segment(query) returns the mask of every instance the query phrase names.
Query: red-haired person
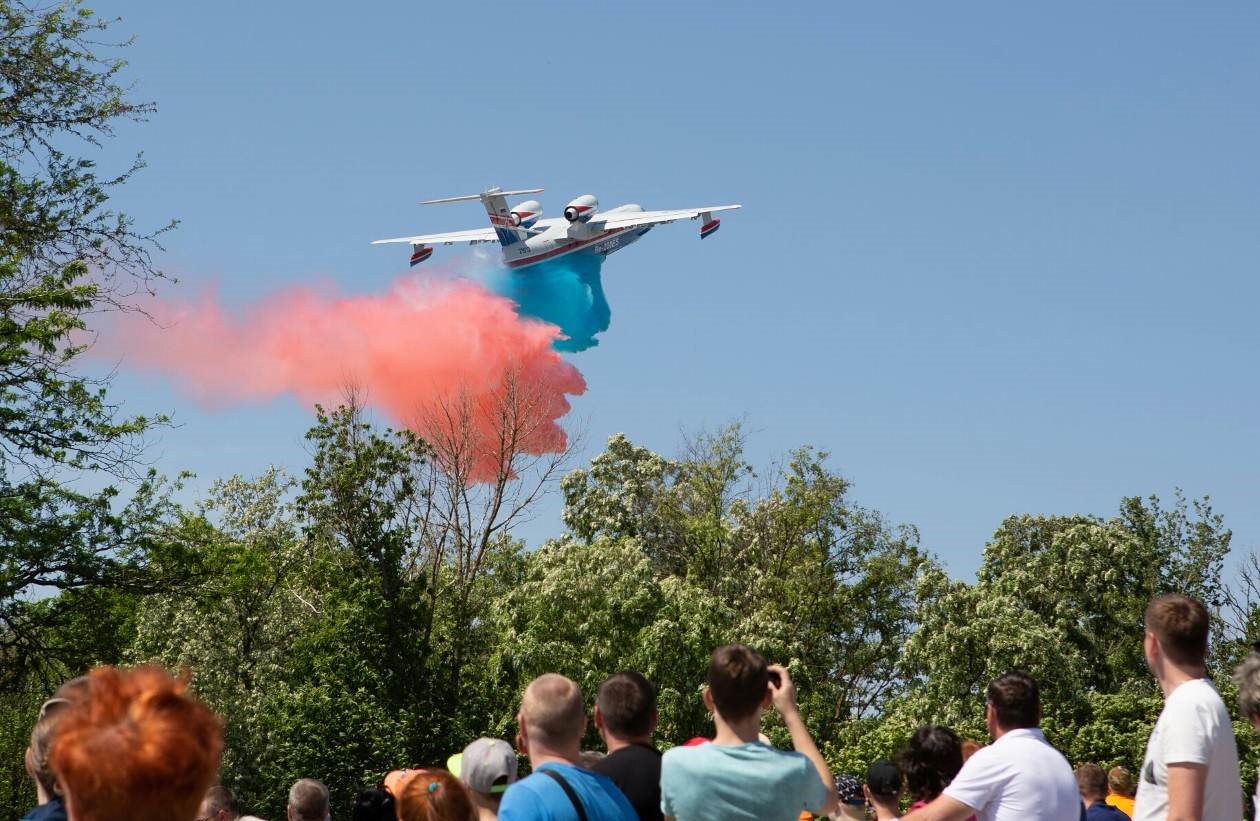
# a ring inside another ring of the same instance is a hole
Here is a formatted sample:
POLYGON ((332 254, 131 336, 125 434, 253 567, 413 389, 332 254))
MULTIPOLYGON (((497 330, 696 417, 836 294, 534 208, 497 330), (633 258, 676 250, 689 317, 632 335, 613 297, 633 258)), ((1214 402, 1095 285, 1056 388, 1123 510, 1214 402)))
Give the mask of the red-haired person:
POLYGON ((158 667, 146 666, 130 669, 102 667, 90 672, 82 698, 67 708, 59 721, 49 763, 61 789, 70 821, 192 821, 218 767, 222 748, 221 721, 207 708, 187 694, 185 685, 158 667))
POLYGON ((477 821, 477 810, 471 795, 460 780, 447 771, 434 769, 396 771, 387 776, 387 787, 395 797, 398 821, 477 821))

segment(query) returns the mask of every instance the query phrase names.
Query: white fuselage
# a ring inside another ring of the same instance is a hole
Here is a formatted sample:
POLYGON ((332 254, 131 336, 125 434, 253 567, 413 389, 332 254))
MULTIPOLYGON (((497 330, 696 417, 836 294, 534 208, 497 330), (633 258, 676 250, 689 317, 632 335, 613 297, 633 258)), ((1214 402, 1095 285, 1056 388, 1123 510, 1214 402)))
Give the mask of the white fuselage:
MULTIPOLYGON (((570 222, 563 218, 540 220, 532 226, 538 233, 533 233, 524 239, 502 247, 502 258, 506 267, 517 270, 573 253, 582 252, 606 256, 631 244, 648 232, 653 226, 635 226, 605 230, 578 221, 570 222)), ((600 215, 641 212, 643 208, 633 203, 605 211, 599 211, 600 215)))

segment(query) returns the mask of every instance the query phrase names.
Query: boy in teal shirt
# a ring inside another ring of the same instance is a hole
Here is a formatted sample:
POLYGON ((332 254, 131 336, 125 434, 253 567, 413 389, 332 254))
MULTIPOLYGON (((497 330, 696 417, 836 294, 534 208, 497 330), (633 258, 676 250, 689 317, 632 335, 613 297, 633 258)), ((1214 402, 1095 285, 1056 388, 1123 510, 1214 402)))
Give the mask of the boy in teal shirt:
POLYGON ((769 666, 757 652, 743 645, 726 645, 713 651, 703 698, 705 706, 713 713, 717 731, 711 744, 670 749, 663 755, 661 776, 662 810, 668 821, 726 821, 731 818, 752 821, 797 821, 803 810, 824 816, 836 810, 837 798, 829 770, 813 742, 797 709, 795 688, 786 669, 777 665, 769 666), (780 751, 758 740, 761 715, 772 705, 780 713, 790 733, 795 752, 780 751))

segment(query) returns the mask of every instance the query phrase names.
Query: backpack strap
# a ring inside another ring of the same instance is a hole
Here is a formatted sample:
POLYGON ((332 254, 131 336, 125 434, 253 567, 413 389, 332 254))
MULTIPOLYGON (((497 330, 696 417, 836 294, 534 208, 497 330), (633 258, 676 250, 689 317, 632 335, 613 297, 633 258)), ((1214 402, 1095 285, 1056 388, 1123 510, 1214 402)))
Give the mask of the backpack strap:
POLYGON ((579 798, 567 780, 554 769, 542 769, 537 771, 553 779, 558 783, 569 799, 577 813, 578 821, 588 821, 588 817, 582 804, 579 798))

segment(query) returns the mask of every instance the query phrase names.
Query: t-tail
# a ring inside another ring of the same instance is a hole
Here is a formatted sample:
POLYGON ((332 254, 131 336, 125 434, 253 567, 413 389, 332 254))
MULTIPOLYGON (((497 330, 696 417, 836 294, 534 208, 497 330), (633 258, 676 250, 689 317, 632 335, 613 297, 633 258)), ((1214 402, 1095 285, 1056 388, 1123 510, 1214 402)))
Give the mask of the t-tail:
POLYGON ((514 210, 508 207, 507 198, 515 196, 544 192, 542 188, 507 191, 494 187, 480 194, 437 199, 423 201, 423 204, 440 204, 479 200, 483 203, 490 221, 500 243, 505 248, 526 239, 531 232, 531 228, 541 215, 542 211, 541 206, 535 201, 522 202, 514 210))

